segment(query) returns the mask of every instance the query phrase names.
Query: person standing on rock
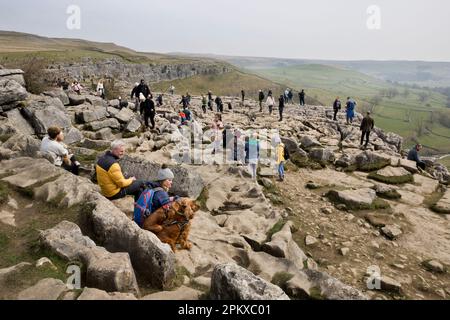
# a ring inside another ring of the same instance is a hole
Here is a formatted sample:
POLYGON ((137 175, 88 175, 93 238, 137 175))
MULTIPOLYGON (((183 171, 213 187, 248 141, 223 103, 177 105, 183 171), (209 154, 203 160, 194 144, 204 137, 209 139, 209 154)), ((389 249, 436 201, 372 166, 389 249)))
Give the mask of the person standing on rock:
POLYGON ((138 110, 138 106, 140 106, 140 102, 141 102, 139 97, 139 93, 137 92, 139 85, 140 84, 136 82, 132 90, 131 95, 131 100, 135 99, 134 102, 135 100, 136 111, 138 110))
POLYGON ((341 100, 340 102, 339 97, 337 97, 334 102, 333 105, 334 116, 333 119, 335 121, 337 121, 337 114, 341 108, 341 100))
POLYGON ((79 175, 80 164, 77 160, 74 155, 70 155, 66 147, 63 143, 64 135, 60 127, 50 127, 47 131, 48 135, 44 137, 41 143, 40 151, 45 155, 49 156, 53 162, 55 166, 61 167, 75 175, 79 175))
POLYGON ((149 118, 151 122, 151 129, 155 129, 155 116, 156 114, 155 105, 151 97, 147 98, 147 100, 144 96, 143 100, 140 105, 140 112, 141 116, 143 115, 146 128, 147 130, 149 126, 149 120, 148 122, 149 118))
POLYGON ((212 142, 214 147, 213 148, 212 154, 215 154, 220 148, 220 139, 221 135, 220 133, 224 126, 222 122, 222 117, 220 113, 216 114, 213 122, 211 125, 211 130, 213 131, 213 135, 211 139, 212 142))
POLYGON ((161 94, 159 94, 156 100, 157 102, 157 107, 161 107, 163 104, 163 95, 161 94))
POLYGON ((245 99, 245 91, 243 90, 241 90, 242 103, 244 103, 245 99))
POLYGON ((346 121, 347 125, 351 124, 353 122, 354 114, 354 110, 357 104, 355 100, 354 100, 350 97, 347 98, 346 109, 346 121))
POLYGON ((204 114, 208 111, 206 109, 207 105, 207 99, 202 93, 202 110, 204 114))
POLYGON ((187 97, 183 95, 179 104, 182 104, 183 108, 187 108, 189 103, 188 104, 188 100, 187 97))
POLYGON ((169 87, 169 91, 171 95, 174 95, 174 92, 175 88, 173 84, 169 87))
POLYGON ((277 169, 280 181, 284 181, 285 177, 284 164, 286 160, 285 157, 285 145, 284 145, 279 137, 278 136, 275 140, 276 146, 276 157, 277 157, 276 161, 277 165, 277 169))
POLYGON ((97 162, 95 167, 98 185, 99 185, 103 196, 110 200, 114 200, 126 197, 128 195, 133 195, 136 202, 137 201, 145 185, 144 181, 138 180, 134 177, 128 178, 128 179, 123 176, 121 168, 118 162, 125 154, 125 142, 121 140, 116 140, 111 143, 111 149, 101 156, 97 162))
POLYGON ((285 104, 285 99, 282 94, 281 96, 280 94, 279 101, 279 106, 278 106, 280 118, 279 119, 280 123, 283 119, 283 112, 285 104))
POLYGON ((105 99, 105 92, 103 80, 102 79, 98 82, 97 86, 96 91, 98 95, 99 96, 103 99, 105 99))
POLYGON ((289 89, 288 94, 288 103, 292 103, 293 96, 292 89, 289 89))
POLYGON ((426 164, 422 161, 421 160, 419 156, 419 152, 421 151, 422 147, 422 145, 420 144, 416 144, 409 152, 407 158, 407 159, 411 161, 415 161, 418 169, 425 170, 426 168, 426 164))
POLYGON ((208 94, 208 101, 213 101, 212 97, 212 93, 209 89, 208 94))
POLYGON ((273 108, 275 104, 275 101, 273 97, 272 98, 272 93, 273 92, 269 91, 268 96, 266 102, 267 105, 269 109, 269 114, 272 115, 273 108))
POLYGON ((306 94, 303 88, 301 92, 299 92, 300 107, 301 106, 305 106, 305 96, 306 94))
POLYGON ((260 112, 264 111, 262 109, 263 100, 265 99, 265 97, 264 92, 261 90, 259 90, 259 98, 258 96, 259 100, 260 112))
POLYGON ((217 96, 215 100, 217 112, 221 112, 222 114, 223 110, 222 103, 222 98, 221 100, 220 96, 217 96))
POLYGON ((245 158, 246 164, 248 164, 251 175, 253 180, 256 180, 257 166, 259 158, 260 146, 258 138, 258 136, 255 131, 250 137, 246 137, 245 148, 245 158))
POLYGON ((361 124, 360 129, 362 132, 361 137, 361 141, 360 145, 362 146, 364 141, 364 137, 366 137, 366 142, 364 146, 366 148, 367 148, 369 141, 371 129, 372 131, 374 127, 374 122, 373 118, 370 117, 371 112, 369 111, 368 110, 366 117, 364 117, 361 124))
POLYGON ((147 84, 146 84, 144 79, 142 79, 140 84, 138 86, 136 90, 136 94, 139 98, 140 94, 141 93, 142 93, 146 99, 151 95, 151 93, 150 89, 147 84))

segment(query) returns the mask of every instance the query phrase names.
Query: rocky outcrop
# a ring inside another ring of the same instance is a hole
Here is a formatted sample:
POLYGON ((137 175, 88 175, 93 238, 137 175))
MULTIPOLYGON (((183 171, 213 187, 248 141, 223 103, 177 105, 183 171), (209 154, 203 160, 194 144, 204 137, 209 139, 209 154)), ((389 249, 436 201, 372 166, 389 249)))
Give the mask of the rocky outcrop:
POLYGON ((17 102, 27 99, 28 94, 25 88, 20 85, 21 84, 14 80, 4 79, 0 78, 0 106, 3 111, 7 111, 16 107, 17 102))
POLYGON ((102 289, 111 292, 131 292, 139 295, 139 291, 135 275, 129 257, 128 253, 110 253, 101 247, 97 247, 95 243, 87 237, 82 235, 80 228, 74 223, 63 221, 53 228, 40 233, 40 240, 42 245, 48 248, 67 261, 81 261, 86 267, 86 286, 102 289))
POLYGON ((60 280, 48 278, 40 280, 36 285, 24 290, 19 293, 17 299, 20 300, 56 300, 69 290, 65 283, 60 280))
POLYGON ((213 300, 289 300, 289 297, 278 287, 256 276, 247 270, 234 264, 222 264, 215 267, 212 275, 210 295, 213 300))
POLYGON ((376 153, 369 151, 365 151, 356 156, 355 161, 357 168, 358 169, 362 171, 371 171, 381 169, 391 164, 391 158, 387 156, 384 156, 378 153, 376 153))
MULTIPOLYGON (((169 167, 173 172, 175 177, 173 181, 173 185, 171 189, 171 193, 184 197, 188 197, 194 199, 198 198, 204 188, 205 184, 200 175, 181 166, 169 167)), ((121 168, 125 175, 139 177, 142 179, 149 181, 155 181, 158 172, 162 165, 142 159, 129 157, 127 156, 120 160, 121 168)))
POLYGON ((169 245, 161 243, 159 239, 152 233, 142 229, 109 201, 98 194, 93 194, 87 200, 86 205, 92 208, 87 215, 87 222, 94 239, 99 244, 103 246, 110 252, 128 252, 134 268, 147 279, 154 287, 163 289, 169 287, 175 275, 175 257, 169 245))

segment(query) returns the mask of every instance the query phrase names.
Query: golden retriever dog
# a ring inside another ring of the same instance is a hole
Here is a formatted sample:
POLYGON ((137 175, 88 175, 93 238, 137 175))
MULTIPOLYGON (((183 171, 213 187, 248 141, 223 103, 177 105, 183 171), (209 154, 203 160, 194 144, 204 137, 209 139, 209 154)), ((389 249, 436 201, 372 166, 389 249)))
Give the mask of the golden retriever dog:
POLYGON ((172 203, 168 209, 160 208, 153 213, 149 217, 145 219, 143 226, 144 229, 152 232, 164 243, 169 244, 174 252, 176 252, 176 245, 179 243, 182 249, 191 249, 192 245, 188 240, 191 225, 191 221, 199 208, 195 201, 187 198, 180 198, 180 199, 172 203))

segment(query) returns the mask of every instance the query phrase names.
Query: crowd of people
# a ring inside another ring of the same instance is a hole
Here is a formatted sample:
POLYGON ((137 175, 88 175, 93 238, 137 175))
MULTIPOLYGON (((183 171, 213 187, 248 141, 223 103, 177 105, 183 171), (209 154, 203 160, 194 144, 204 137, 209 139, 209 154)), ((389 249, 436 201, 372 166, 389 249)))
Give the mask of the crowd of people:
MULTIPOLYGON (((108 200, 116 200, 129 195, 134 197, 136 203, 145 189, 156 190, 145 214, 149 215, 161 207, 167 206, 178 197, 170 197, 168 193, 175 177, 172 171, 165 166, 160 169, 155 181, 146 181, 133 177, 124 177, 119 161, 125 154, 125 142, 121 140, 114 140, 111 145, 110 149, 97 160, 95 167, 95 177, 102 193, 108 200)), ((212 92, 201 95, 201 111, 205 113, 212 110, 215 103, 216 113, 210 127, 211 131, 212 155, 224 156, 230 160, 246 165, 253 180, 257 178, 257 167, 260 160, 260 138, 256 132, 243 132, 238 128, 233 128, 229 125, 224 125, 222 114, 224 110, 224 102, 218 94, 214 99, 212 92)), ((62 129, 57 127, 49 127, 41 145, 41 151, 53 164, 79 176, 80 163, 64 143, 64 134, 62 129)), ((136 109, 142 116, 146 128, 155 129, 156 108, 163 105, 163 94, 158 95, 155 103, 149 86, 142 79, 140 83, 136 83, 132 89, 130 97, 135 103, 136 109)), ((284 165, 289 159, 289 151, 279 136, 274 136, 271 141, 274 152, 274 161, 279 180, 283 181, 285 177, 284 165)), ((363 118, 360 125, 361 137, 360 144, 362 148, 367 148, 370 141, 370 135, 376 125, 369 110, 363 118)), ((191 110, 191 96, 188 92, 181 97, 179 114, 180 120, 180 125, 190 125, 193 119, 193 114, 191 110)), ((263 90, 258 91, 259 112, 263 112, 263 103, 267 107, 269 115, 273 113, 276 103, 273 92, 269 89, 266 96, 263 90)), ((292 90, 288 88, 278 98, 279 121, 283 121, 283 112, 287 104, 292 104, 294 96, 292 90)), ((345 117, 347 125, 353 125, 357 103, 353 98, 348 97, 345 106, 345 117)), ((426 166, 419 156, 422 146, 418 144, 409 151, 407 159, 415 162, 420 170, 425 170, 426 166)), ((71 86, 66 79, 58 80, 57 85, 64 90, 72 90, 78 94, 84 89, 82 85, 74 80, 71 86)), ((333 103, 333 121, 338 121, 337 115, 342 109, 341 99, 337 96, 333 103)), ((105 91, 104 80, 99 80, 96 89, 97 95, 105 99, 105 91)), ((302 89, 299 93, 300 106, 305 106, 306 92, 302 89)), ((245 103, 246 93, 242 89, 241 94, 242 103, 245 103)), ((172 84, 168 90, 170 94, 174 94, 175 88, 172 84)), ((120 107, 125 107, 129 103, 122 102, 120 97, 120 107)), ((228 102, 228 109, 233 110, 232 103, 228 102)))

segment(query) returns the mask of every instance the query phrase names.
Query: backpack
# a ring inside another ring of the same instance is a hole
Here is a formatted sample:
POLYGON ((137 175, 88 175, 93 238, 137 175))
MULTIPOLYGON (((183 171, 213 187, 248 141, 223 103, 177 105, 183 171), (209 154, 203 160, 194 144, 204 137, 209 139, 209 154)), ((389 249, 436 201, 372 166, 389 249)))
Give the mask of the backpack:
POLYGON ((137 202, 135 202, 134 207, 134 222, 140 226, 141 228, 145 218, 152 214, 154 210, 153 211, 152 205, 154 194, 158 191, 162 191, 163 189, 159 187, 152 189, 145 189, 141 194, 137 202))
POLYGON ((284 150, 284 158, 286 161, 290 159, 290 155, 288 150, 285 145, 284 150))

